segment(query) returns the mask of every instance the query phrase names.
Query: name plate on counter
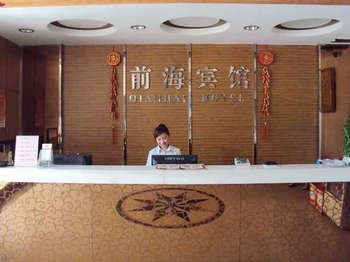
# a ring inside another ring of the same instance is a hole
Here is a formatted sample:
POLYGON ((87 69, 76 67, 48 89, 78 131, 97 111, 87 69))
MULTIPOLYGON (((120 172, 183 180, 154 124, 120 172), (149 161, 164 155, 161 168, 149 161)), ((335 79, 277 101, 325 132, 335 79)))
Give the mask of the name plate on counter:
POLYGON ((14 165, 17 166, 37 166, 38 152, 38 150, 39 136, 16 136, 15 155, 14 165))

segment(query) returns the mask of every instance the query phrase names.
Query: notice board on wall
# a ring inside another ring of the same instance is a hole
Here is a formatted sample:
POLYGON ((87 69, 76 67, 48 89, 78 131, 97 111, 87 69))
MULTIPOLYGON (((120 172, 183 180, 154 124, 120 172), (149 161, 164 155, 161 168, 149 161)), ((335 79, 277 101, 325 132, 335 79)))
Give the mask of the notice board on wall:
POLYGON ((336 110, 336 93, 335 89, 336 87, 335 74, 335 70, 334 66, 329 68, 323 69, 321 72, 321 106, 320 110, 322 113, 335 112, 336 110))

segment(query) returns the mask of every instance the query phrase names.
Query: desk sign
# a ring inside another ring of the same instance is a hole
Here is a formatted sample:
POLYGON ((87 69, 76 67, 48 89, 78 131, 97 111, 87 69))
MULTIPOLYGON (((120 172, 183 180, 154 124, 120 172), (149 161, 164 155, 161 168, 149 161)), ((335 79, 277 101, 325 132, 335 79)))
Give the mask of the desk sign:
POLYGON ((15 155, 14 165, 17 166, 37 166, 38 152, 38 150, 39 136, 16 136, 15 155))

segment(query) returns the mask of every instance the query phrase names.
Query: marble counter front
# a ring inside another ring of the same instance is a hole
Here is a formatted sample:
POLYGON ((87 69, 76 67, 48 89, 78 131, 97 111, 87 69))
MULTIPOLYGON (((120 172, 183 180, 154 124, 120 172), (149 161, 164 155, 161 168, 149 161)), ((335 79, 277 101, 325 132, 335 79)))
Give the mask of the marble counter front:
POLYGON ((73 165, 55 165, 51 167, 8 167, 0 169, 0 181, 7 182, 57 183, 101 184, 142 184, 175 185, 232 184, 255 184, 294 183, 317 182, 350 182, 350 167, 331 167, 313 164, 297 164, 295 165, 281 165, 269 167, 265 167, 262 165, 253 165, 249 167, 244 167, 238 168, 232 165, 210 165, 202 170, 163 170, 145 166, 123 166, 87 165, 83 166, 73 165))

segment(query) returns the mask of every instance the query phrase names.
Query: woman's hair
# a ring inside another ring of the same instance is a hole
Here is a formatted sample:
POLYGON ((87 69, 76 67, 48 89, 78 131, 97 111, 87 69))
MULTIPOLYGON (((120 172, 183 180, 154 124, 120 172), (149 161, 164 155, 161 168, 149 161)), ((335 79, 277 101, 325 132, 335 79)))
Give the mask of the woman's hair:
POLYGON ((169 137, 170 133, 167 127, 165 127, 167 126, 163 124, 159 124, 155 129, 154 131, 154 135, 153 133, 155 139, 162 134, 165 133, 166 133, 169 137))

